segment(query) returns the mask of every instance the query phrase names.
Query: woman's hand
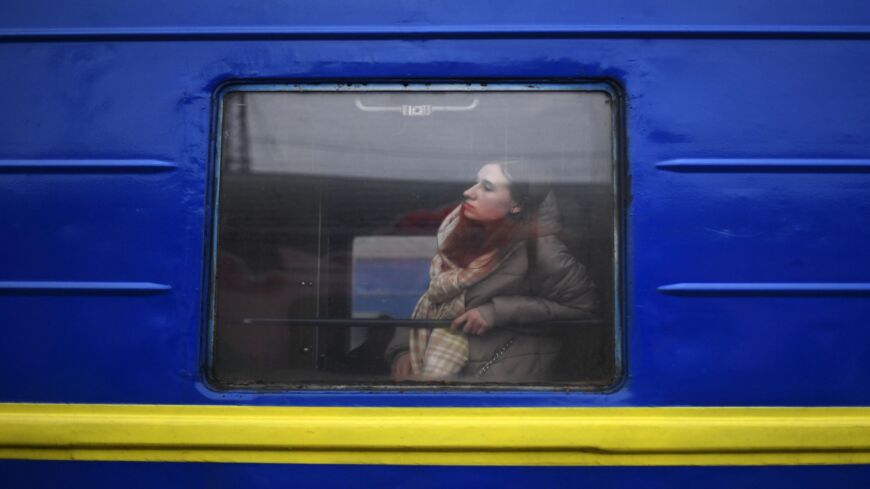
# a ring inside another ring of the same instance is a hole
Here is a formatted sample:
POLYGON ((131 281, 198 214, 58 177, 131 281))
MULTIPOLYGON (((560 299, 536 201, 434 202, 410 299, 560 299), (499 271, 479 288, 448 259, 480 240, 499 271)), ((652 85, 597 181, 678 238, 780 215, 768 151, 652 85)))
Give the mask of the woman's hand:
POLYGON ((455 331, 460 329, 465 333, 478 335, 478 336, 486 334, 492 327, 486 320, 480 312, 478 308, 469 310, 459 316, 452 322, 451 329, 455 331))
POLYGON ((391 367, 391 375, 393 380, 406 380, 411 376, 412 372, 410 353, 405 352, 398 355, 394 360, 391 367))

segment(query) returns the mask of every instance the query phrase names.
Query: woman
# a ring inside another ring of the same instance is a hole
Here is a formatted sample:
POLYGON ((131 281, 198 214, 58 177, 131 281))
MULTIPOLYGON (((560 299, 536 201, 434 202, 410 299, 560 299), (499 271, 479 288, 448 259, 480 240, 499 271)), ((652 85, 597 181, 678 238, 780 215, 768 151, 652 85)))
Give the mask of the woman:
POLYGON ((464 201, 445 218, 438 232, 438 251, 430 267, 430 285, 416 305, 412 318, 451 320, 451 328, 399 330, 387 350, 394 379, 523 382, 549 379, 560 348, 559 341, 550 328, 539 326, 547 321, 590 317, 597 307, 594 286, 582 265, 578 264, 555 235, 559 230, 557 205, 552 193, 536 194, 528 181, 528 169, 520 162, 495 162, 484 165, 478 173, 477 182, 463 193, 464 201))

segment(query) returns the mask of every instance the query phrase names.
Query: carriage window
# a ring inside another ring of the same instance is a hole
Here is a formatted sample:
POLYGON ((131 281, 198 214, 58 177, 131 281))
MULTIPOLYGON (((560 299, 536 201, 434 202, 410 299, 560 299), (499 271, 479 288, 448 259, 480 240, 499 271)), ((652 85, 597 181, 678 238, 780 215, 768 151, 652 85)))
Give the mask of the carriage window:
POLYGON ((225 91, 220 100, 218 185, 211 327, 210 378, 217 386, 280 389, 339 387, 399 389, 544 387, 600 389, 613 384, 617 370, 617 231, 615 97, 603 86, 373 86, 240 86, 225 91))

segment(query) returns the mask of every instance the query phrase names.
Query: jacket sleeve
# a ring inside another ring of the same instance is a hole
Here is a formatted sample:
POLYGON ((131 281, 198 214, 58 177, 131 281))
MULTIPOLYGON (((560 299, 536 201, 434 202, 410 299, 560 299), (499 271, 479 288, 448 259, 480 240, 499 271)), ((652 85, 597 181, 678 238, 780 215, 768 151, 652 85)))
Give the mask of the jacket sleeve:
POLYGON ((400 354, 409 351, 409 342, 410 332, 409 328, 396 328, 394 334, 385 351, 385 360, 391 364, 400 354))
POLYGON ((531 275, 532 290, 530 296, 498 296, 480 307, 480 312, 493 326, 497 327, 511 324, 520 325, 557 320, 583 319, 593 317, 598 307, 598 301, 594 285, 584 266, 576 261, 563 243, 553 236, 539 238, 537 263, 531 275))

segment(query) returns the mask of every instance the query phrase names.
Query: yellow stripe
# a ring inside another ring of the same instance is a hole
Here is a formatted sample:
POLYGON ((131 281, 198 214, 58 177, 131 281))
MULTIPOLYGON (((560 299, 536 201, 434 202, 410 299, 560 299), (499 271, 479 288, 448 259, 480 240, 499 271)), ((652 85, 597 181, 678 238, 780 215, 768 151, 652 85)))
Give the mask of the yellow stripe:
POLYGON ((870 464, 870 408, 341 408, 217 406, 0 404, 0 458, 144 461, 468 465, 748 465, 781 464, 870 464))

